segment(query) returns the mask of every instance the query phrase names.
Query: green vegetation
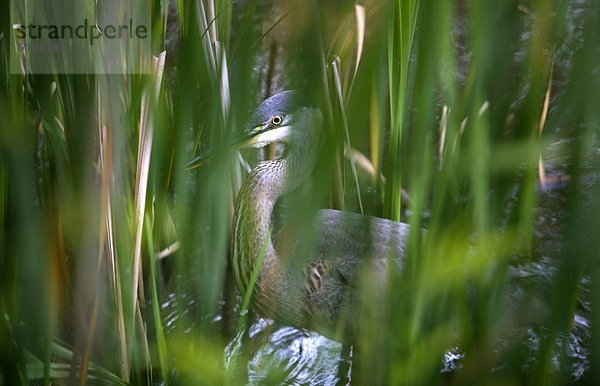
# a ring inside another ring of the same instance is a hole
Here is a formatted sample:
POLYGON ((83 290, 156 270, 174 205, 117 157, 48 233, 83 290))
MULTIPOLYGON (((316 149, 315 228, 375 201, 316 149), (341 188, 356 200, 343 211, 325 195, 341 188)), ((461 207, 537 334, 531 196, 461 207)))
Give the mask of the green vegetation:
MULTIPOLYGON (((404 221, 427 233, 411 232, 404 272, 390 272, 387 323, 374 326, 366 276, 360 318, 364 332, 353 352, 351 378, 355 384, 558 385, 573 382, 587 385, 600 378, 600 243, 600 205, 598 185, 600 109, 600 5, 595 0, 458 0, 272 1, 177 0, 178 13, 170 13, 168 1, 151 0, 153 75, 10 74, 10 57, 17 54, 8 3, 0 8, 0 384, 221 384, 319 382, 323 375, 294 371, 295 358, 279 359, 268 347, 276 340, 273 327, 261 327, 262 335, 249 335, 248 326, 261 326, 233 286, 228 267, 230 222, 237 188, 246 173, 238 153, 229 151, 229 136, 240 128, 259 101, 281 89, 297 88, 323 110, 327 137, 312 182, 292 195, 282 211, 299 223, 312 208, 331 207, 404 221), (262 359, 264 377, 258 380, 249 375, 248 362, 262 359), (460 355, 452 372, 442 372, 445 353, 460 355), (188 168, 188 161, 209 150, 211 155, 199 168, 188 168), (569 187, 545 192, 557 174, 569 187)), ((325 360, 337 360, 337 352, 324 343, 325 360)))

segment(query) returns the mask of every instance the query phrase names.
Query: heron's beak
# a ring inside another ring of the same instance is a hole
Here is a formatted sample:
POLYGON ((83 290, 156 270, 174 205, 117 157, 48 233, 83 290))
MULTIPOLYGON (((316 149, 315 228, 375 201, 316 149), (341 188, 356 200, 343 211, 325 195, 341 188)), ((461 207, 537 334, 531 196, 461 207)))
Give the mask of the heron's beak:
MULTIPOLYGON (((249 128, 233 138, 230 143, 230 150, 235 151, 246 148, 262 148, 274 142, 282 140, 289 135, 291 129, 290 126, 280 126, 273 128, 266 124, 264 124, 249 128)), ((196 168, 207 162, 210 157, 210 149, 200 154, 187 164, 188 169, 196 168)))
POLYGON ((247 131, 245 137, 238 142, 237 149, 250 147, 261 148, 275 142, 283 140, 290 135, 291 127, 289 126, 280 126, 274 127, 266 125, 261 125, 247 131))
POLYGON ((259 126, 252 127, 245 130, 237 137, 231 142, 231 146, 232 150, 237 150, 250 147, 255 147, 258 141, 261 134, 265 132, 267 125, 257 125, 259 126))
MULTIPOLYGON (((233 137, 230 142, 229 149, 231 151, 236 151, 240 149, 252 147, 261 147, 256 145, 259 135, 265 131, 266 125, 260 125, 252 128, 246 129, 233 137)), ((211 154, 211 150, 209 149, 202 152, 187 163, 186 167, 189 169, 195 169, 210 161, 211 154)))
POLYGON ((210 158, 210 150, 208 150, 201 153, 197 156, 187 163, 186 168, 189 169, 194 169, 199 167, 208 162, 210 158))

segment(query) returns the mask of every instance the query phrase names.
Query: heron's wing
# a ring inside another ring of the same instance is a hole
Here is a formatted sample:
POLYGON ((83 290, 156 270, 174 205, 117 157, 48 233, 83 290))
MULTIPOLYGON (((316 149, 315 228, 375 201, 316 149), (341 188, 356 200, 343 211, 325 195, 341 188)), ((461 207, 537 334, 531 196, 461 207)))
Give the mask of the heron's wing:
POLYGON ((376 276, 386 275, 389 261, 395 261, 398 269, 402 269, 402 262, 409 228, 407 224, 379 218, 335 210, 320 210, 316 219, 315 239, 314 241, 316 256, 331 265, 347 283, 353 283, 356 275, 365 262, 369 262, 370 266, 376 276))
POLYGON ((392 221, 334 210, 321 210, 316 216, 313 229, 304 236, 297 239, 291 263, 302 265, 304 295, 307 299, 306 314, 313 324, 319 326, 321 331, 328 331, 333 336, 346 328, 340 329, 340 323, 353 331, 354 319, 348 316, 354 315, 360 302, 356 297, 358 288, 365 284, 369 285, 373 301, 378 303, 382 300, 388 277, 388 268, 401 270, 408 229, 408 225, 392 221), (359 281, 359 277, 368 277, 368 282, 359 281))

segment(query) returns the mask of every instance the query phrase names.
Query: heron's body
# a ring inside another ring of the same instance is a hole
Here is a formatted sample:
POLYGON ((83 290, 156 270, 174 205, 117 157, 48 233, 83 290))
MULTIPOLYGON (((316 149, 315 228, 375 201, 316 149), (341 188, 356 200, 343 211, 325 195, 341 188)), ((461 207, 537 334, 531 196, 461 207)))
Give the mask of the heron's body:
POLYGON ((290 100, 296 95, 285 91, 265 101, 257 111, 255 118, 258 129, 252 129, 253 146, 262 146, 274 141, 282 141, 287 148, 280 159, 261 161, 252 171, 242 186, 238 195, 234 220, 232 264, 238 289, 244 294, 249 284, 254 267, 258 266, 258 275, 252 298, 253 307, 261 315, 289 325, 312 328, 331 337, 355 332, 356 325, 352 316, 358 303, 357 292, 359 275, 368 274, 375 297, 381 299, 390 260, 401 270, 408 225, 388 220, 334 210, 322 210, 318 212, 308 232, 281 232, 286 242, 272 242, 271 223, 273 209, 279 197, 293 190, 311 173, 316 161, 322 126, 322 117, 318 110, 304 107, 298 108, 290 100), (290 233, 294 239, 289 242, 290 233))

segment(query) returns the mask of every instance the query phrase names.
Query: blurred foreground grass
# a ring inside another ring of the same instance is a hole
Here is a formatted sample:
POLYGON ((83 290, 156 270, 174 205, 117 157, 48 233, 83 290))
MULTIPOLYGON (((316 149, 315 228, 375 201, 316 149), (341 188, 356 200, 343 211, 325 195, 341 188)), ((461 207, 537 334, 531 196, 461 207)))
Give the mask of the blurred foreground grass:
MULTIPOLYGON (((262 99, 282 89, 298 88, 323 109, 328 137, 313 182, 311 200, 291 200, 289 211, 298 217, 308 206, 338 208, 406 221, 428 233, 412 232, 406 266, 401 276, 390 272, 389 320, 385 326, 371 326, 368 292, 362 300, 364 329, 352 367, 352 381, 357 384, 591 384, 600 377, 600 243, 595 234, 600 227, 600 203, 597 185, 600 82, 600 6, 596 1, 387 0, 283 2, 178 0, 176 13, 163 1, 148 1, 153 19, 154 75, 115 75, 9 74, 9 58, 15 51, 8 4, 1 4, 0 66, 0 383, 246 384, 248 353, 225 361, 225 346, 250 343, 232 337, 247 334, 228 270, 230 220, 236 190, 245 172, 237 156, 227 152, 228 136, 243 125, 249 111, 262 99), (568 175, 569 187, 545 194, 540 187, 541 173, 568 175), (572 333, 582 324, 586 327, 578 335, 584 372, 573 376, 572 333), (443 354, 456 347, 463 357, 450 376, 441 372, 443 354), (179 323, 167 326, 161 303, 174 296, 179 323), (210 148, 211 161, 194 171, 186 168, 187 161, 210 148), (385 334, 383 347, 373 336, 385 334)), ((305 378, 286 381, 304 384, 305 378)))

